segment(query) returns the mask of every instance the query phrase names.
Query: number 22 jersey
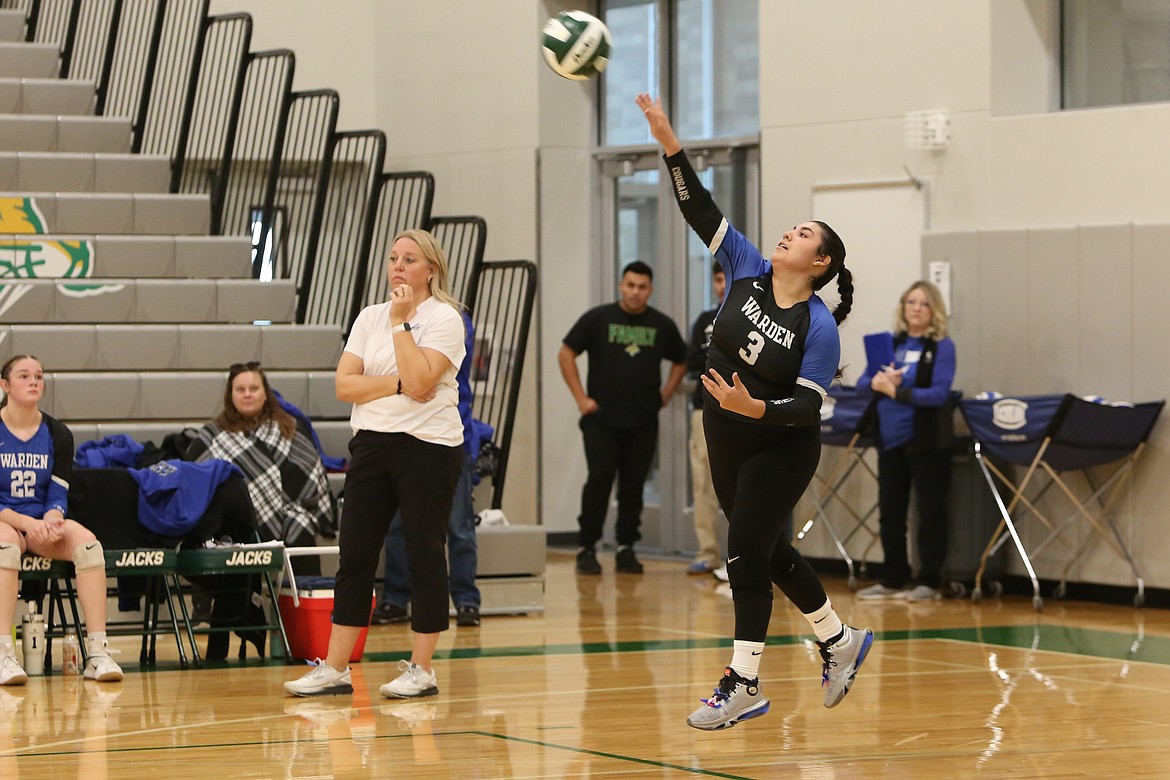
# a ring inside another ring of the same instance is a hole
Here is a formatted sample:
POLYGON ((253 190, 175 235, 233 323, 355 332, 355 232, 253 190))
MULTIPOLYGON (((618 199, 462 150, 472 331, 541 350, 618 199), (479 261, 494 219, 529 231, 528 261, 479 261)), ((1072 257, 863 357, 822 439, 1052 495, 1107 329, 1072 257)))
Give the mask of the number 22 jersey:
POLYGON ((29 441, 24 441, 14 435, 4 423, 0 421, 0 508, 7 508, 40 520, 51 509, 57 509, 68 517, 67 506, 69 483, 72 474, 73 440, 68 428, 53 418, 43 414, 41 424, 29 441))

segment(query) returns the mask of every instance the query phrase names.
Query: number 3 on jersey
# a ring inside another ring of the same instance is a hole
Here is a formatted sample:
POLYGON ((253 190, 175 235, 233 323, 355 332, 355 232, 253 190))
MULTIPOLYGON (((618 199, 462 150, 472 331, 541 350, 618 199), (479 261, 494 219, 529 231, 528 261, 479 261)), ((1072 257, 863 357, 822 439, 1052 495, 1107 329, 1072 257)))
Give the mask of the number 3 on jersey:
POLYGON ((751 331, 748 336, 748 345, 739 351, 739 356, 749 365, 755 365, 765 343, 764 337, 758 331, 751 331))
POLYGON ((19 471, 15 470, 11 472, 11 494, 12 498, 20 499, 33 498, 36 484, 36 475, 34 471, 19 471))

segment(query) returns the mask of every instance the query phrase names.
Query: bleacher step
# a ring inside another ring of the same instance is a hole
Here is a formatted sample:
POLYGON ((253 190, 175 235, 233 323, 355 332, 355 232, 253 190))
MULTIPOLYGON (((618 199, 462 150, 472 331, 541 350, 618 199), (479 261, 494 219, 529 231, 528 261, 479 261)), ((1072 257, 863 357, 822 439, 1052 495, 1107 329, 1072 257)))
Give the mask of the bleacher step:
POLYGON ((92 116, 95 104, 95 87, 93 82, 85 80, 73 80, 53 78, 42 78, 0 77, 0 114, 92 116))

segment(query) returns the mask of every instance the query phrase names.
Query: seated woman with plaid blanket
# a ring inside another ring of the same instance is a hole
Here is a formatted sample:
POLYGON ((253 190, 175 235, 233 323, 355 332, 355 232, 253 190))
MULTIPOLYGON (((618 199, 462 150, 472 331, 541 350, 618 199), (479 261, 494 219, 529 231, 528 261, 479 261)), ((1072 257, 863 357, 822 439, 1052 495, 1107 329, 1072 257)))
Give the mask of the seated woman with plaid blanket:
MULTIPOLYGON (((315 546, 320 527, 336 527, 333 502, 324 467, 310 435, 279 405, 259 362, 235 363, 230 367, 221 414, 205 425, 187 453, 187 460, 201 461, 216 457, 231 462, 243 471, 257 516, 260 535, 263 540, 282 540, 289 546, 315 546)), ((320 573, 319 560, 313 556, 294 558, 296 574, 311 575, 320 573)))

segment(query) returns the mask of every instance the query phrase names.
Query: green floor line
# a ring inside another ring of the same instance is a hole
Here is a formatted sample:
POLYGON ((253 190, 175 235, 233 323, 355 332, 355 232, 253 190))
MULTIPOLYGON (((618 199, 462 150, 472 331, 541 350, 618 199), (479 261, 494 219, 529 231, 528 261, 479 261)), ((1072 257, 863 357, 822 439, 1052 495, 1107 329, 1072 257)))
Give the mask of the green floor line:
MULTIPOLYGON (((1003 626, 916 630, 895 630, 874 632, 879 642, 919 639, 942 639, 1015 648, 1059 652, 1113 660, 1128 660, 1170 665, 1170 638, 1101 630, 1051 625, 1023 626, 1003 626)), ((580 655, 604 653, 646 652, 730 648, 734 641, 729 638, 651 640, 620 642, 571 643, 549 645, 450 649, 436 651, 435 658, 449 660, 481 658, 523 657, 541 655, 580 655)), ((404 649, 398 651, 366 653, 363 660, 369 662, 393 661, 410 655, 410 650, 404 649)), ((799 635, 770 635, 766 641, 769 646, 802 645, 809 636, 799 635)))
MULTIPOLYGON (((1002 626, 879 631, 874 634, 879 641, 892 641, 922 639, 941 639, 1014 648, 1058 652, 1111 660, 1138 661, 1170 666, 1170 637, 1052 625, 1002 626)), ((561 655, 585 655, 607 653, 652 652, 722 648, 730 648, 734 641, 729 637, 719 638, 652 640, 493 647, 440 649, 434 654, 437 660, 481 659, 561 655)), ((286 658, 251 658, 242 664, 235 660, 204 662, 204 668, 232 668, 286 665, 286 658)), ((410 656, 410 649, 364 653, 363 661, 370 663, 393 662, 410 656)), ((771 646, 800 645, 810 638, 805 635, 770 635, 766 642, 771 646)), ((176 671, 180 665, 176 662, 159 662, 154 668, 127 666, 127 671, 176 671)), ((300 660, 291 665, 304 665, 300 660)))

